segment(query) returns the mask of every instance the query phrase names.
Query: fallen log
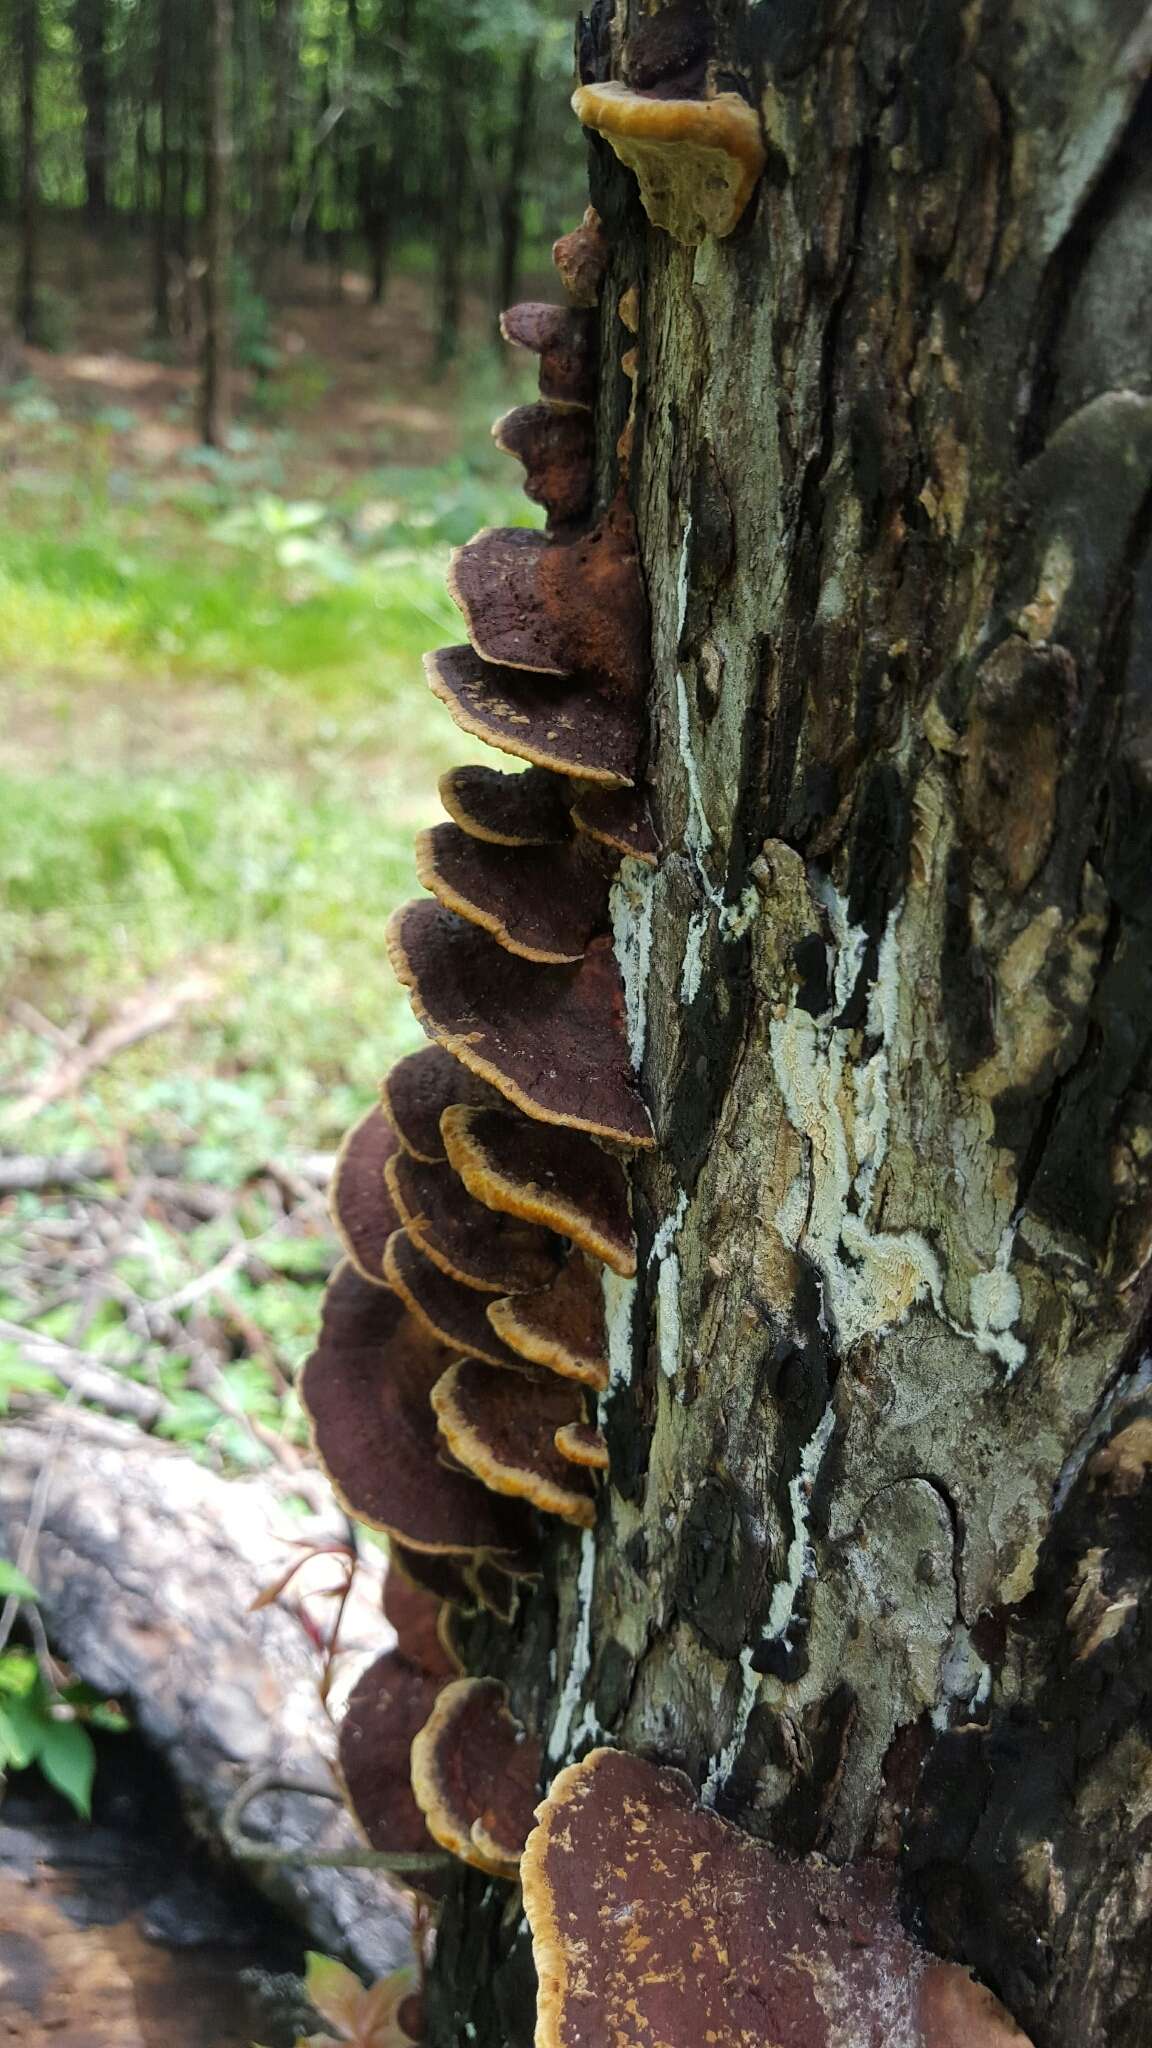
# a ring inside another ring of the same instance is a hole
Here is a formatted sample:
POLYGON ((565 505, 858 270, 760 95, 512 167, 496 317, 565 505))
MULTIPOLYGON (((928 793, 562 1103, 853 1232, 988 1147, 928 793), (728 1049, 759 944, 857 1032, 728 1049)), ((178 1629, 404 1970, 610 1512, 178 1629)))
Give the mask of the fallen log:
MULTIPOLYGON (((289 1474, 226 1481, 173 1447, 108 1418, 56 1409, 4 1420, 0 1472, 0 1554, 20 1558, 40 1593, 40 1608, 51 1643, 78 1675, 127 1706, 138 1728, 167 1761, 197 1832, 225 1854, 224 1814, 240 1789, 257 1772, 289 1779, 316 1774, 317 1759, 334 1755, 334 1728, 320 1699, 318 1654, 298 1620, 277 1603, 250 1613, 251 1604, 291 1563, 293 1543, 345 1541, 349 1527, 334 1501, 315 1514, 286 1513, 289 1474), (35 1545, 22 1547, 31 1522, 35 1545)), ((408 1959, 405 1895, 376 1873, 353 1868, 299 1867, 271 1861, 247 1866, 253 1883, 306 1927, 312 1945, 378 1976, 408 1959)), ((327 1854, 362 1848, 340 1807, 321 1801, 271 1795, 255 1809, 270 1845, 327 1854)), ((385 1645, 388 1631, 379 1609, 380 1575, 368 1566, 346 1612, 342 1638, 348 1679, 385 1645)), ((330 1567, 312 1569, 312 1585, 332 1583, 330 1567)))

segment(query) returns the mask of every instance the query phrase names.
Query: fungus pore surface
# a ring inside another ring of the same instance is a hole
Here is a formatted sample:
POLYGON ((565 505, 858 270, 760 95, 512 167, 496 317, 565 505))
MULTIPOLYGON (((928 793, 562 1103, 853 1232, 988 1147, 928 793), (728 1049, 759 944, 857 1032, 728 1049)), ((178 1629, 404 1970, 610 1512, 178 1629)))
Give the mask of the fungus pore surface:
POLYGON ((701 99, 662 98, 634 91, 615 81, 582 86, 573 94, 572 107, 581 123, 604 136, 617 156, 637 176, 642 204, 650 221, 691 247, 710 235, 725 237, 736 227, 752 196, 767 159, 757 111, 735 92, 725 92, 701 99))

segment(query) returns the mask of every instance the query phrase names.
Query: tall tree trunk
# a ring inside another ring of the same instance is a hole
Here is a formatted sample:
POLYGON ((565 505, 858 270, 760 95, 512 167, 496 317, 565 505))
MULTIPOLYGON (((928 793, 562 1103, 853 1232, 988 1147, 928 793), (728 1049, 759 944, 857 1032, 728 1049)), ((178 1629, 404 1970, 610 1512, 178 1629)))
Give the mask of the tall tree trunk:
MULTIPOLYGON (((618 886, 616 927, 634 1048, 659 1142, 633 1173, 641 1278, 608 1288, 614 1380, 602 1408, 612 1461, 594 1533, 553 1537, 543 1586, 475 1652, 546 1734, 551 1769, 600 1740, 681 1765, 721 1813, 795 1854, 898 1856, 907 1901, 931 1945, 974 1965, 1042 2048, 1138 2048, 1152 2039, 1152 1381, 1148 1358, 1152 1222, 1152 388, 1146 312, 1152 280, 1152 113, 1144 0, 944 0, 914 11, 880 0, 798 8, 732 0, 677 13, 596 6, 579 42, 585 76, 698 97, 708 61, 761 109, 769 161, 751 208, 730 238, 688 249, 645 220, 633 178, 594 140, 591 187, 612 247, 601 311, 600 475, 606 496, 625 405, 619 296, 638 291, 639 411, 631 485, 652 612, 649 785, 664 851, 655 872, 628 863, 618 886)), ((430 1993, 430 2041, 528 2048, 535 2010, 530 1945, 520 1913, 483 1878, 453 1878, 430 1993)))
POLYGON ((157 339, 167 340, 171 332, 170 299, 170 155, 170 113, 172 58, 171 0, 157 0, 156 33, 155 96, 159 127, 153 231, 153 327, 157 339))
POLYGON ((40 48, 39 0, 21 0, 17 17, 20 109, 20 239, 15 321, 25 341, 34 345, 38 338, 39 323, 38 310, 40 251, 40 203, 37 116, 37 100, 40 48))
POLYGON ((271 100, 267 133, 262 145, 261 202, 257 257, 257 279, 263 289, 274 292, 278 286, 277 261, 285 231, 285 191, 289 137, 289 99, 295 43, 295 0, 275 0, 272 30, 271 69, 271 100))
POLYGON ((106 222, 108 207, 107 193, 109 90, 107 43, 108 0, 76 0, 73 17, 74 31, 79 57, 80 87, 84 108, 83 144, 87 221, 90 228, 98 231, 106 222))
POLYGON ((524 178, 532 143, 537 89, 538 50, 535 44, 529 44, 524 51, 517 72, 505 175, 499 194, 498 210, 497 259, 495 280, 495 312, 499 313, 518 299, 523 221, 524 178))
POLYGON ((462 239, 468 158, 466 129, 467 99, 463 87, 463 60, 450 42, 444 45, 440 59, 440 121, 442 173, 436 229, 436 338, 433 367, 438 371, 445 369, 458 353, 462 307, 462 239))
POLYGON ((230 419, 232 256, 232 68, 233 0, 212 0, 210 73, 206 167, 205 278, 205 332, 202 395, 202 429, 205 442, 212 447, 222 447, 230 419))

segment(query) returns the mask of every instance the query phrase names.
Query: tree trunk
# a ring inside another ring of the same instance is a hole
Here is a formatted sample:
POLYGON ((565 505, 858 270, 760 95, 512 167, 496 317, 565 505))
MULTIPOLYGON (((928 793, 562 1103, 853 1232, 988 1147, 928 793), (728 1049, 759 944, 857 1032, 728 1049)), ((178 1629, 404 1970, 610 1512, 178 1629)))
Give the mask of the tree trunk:
POLYGON ((171 333, 170 298, 170 96, 172 66, 171 59, 171 0, 158 0, 156 26, 155 96, 159 126, 153 228, 153 332, 158 339, 167 340, 171 333))
POLYGON ((436 306, 437 330, 433 369, 441 372, 454 360, 459 350, 462 303, 462 239, 468 157, 466 129, 467 109, 462 60, 458 51, 446 42, 439 59, 442 171, 436 227, 436 306))
POLYGON ((495 281, 495 310, 497 315, 519 298, 520 261, 523 221, 524 178, 532 142, 536 100, 538 51, 535 44, 530 44, 523 53, 517 74, 505 177, 499 194, 497 263, 495 281))
MULTIPOLYGON (((682 1766, 721 1813, 794 1853, 900 1855, 906 1902, 931 1946, 974 1965, 1041 2048, 1135 2048, 1152 2038, 1152 1374, 1146 1353, 1152 1246, 1152 435, 1149 18, 1142 0, 789 8, 743 0, 692 9, 693 34, 636 0, 628 10, 596 6, 580 40, 583 75, 698 97, 708 59, 761 109, 769 161, 755 198, 731 238, 688 249, 645 220, 633 178, 594 140, 591 185, 613 252, 601 308, 600 474, 606 497, 626 399, 618 298, 639 291, 639 411, 630 485, 652 610, 649 783, 664 852, 656 871, 625 865, 615 918, 634 1048, 659 1142, 633 1174, 640 1282, 608 1284, 614 1381, 602 1407, 612 1466, 594 1533, 555 1536, 545 1580, 508 1639, 476 1646, 548 1736, 551 1769, 602 1740, 682 1766)), ((464 1874, 444 1911, 430 2039, 527 2048, 534 2009, 530 1947, 520 1915, 464 1874)))
POLYGON ((87 224, 97 232, 106 222, 108 208, 107 193, 109 90, 107 48, 107 0, 76 0, 73 22, 79 57, 80 87, 84 110, 83 146, 87 224))
POLYGON ((233 0, 212 0, 211 29, 211 56, 206 163, 205 289, 205 333, 202 396, 202 427, 205 444, 222 447, 230 419, 232 252, 232 62, 233 0))
POLYGON ((19 0, 18 35, 20 115, 20 236, 16 307, 16 324, 26 344, 35 345, 39 337, 40 204, 37 117, 37 97, 40 47, 39 0, 19 0))

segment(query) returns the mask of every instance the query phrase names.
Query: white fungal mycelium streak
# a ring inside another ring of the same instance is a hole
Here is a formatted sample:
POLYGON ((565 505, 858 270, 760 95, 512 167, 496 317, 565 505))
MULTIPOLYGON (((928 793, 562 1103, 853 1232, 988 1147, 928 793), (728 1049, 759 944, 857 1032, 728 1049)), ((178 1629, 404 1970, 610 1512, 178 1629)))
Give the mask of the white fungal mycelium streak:
POLYGON ((688 1006, 694 1001, 701 984, 703 947, 708 928, 710 914, 708 910, 694 912, 690 918, 681 968, 680 999, 683 1005, 688 1006))
POLYGON ((635 1279, 625 1279, 605 1267, 602 1275, 610 1385, 600 1401, 600 1422, 603 1427, 606 1396, 630 1382, 632 1370, 632 1332, 637 1283, 635 1279))
POLYGON ((688 1195, 681 1189, 677 1202, 656 1231, 649 1256, 649 1265, 656 1267, 657 1352, 661 1369, 666 1378, 673 1379, 679 1367, 681 1344, 680 1287, 681 1268, 679 1259, 674 1249, 688 1206, 688 1195))
POLYGON ((848 920, 846 901, 826 878, 815 888, 832 938, 832 991, 828 1008, 816 1018, 795 1002, 768 1027, 774 1069, 789 1120, 808 1144, 807 1172, 790 1186, 776 1224, 783 1239, 812 1258, 822 1278, 825 1304, 841 1348, 896 1327, 917 1301, 928 1299, 948 1326, 983 1352, 997 1357, 1011 1376, 1025 1360, 1025 1346, 1011 1331, 1022 1307, 1019 1287, 1010 1271, 1013 1231, 1003 1235, 992 1267, 970 1282, 970 1327, 955 1320, 944 1306, 944 1271, 932 1245, 919 1231, 875 1231, 871 1215, 877 1179, 889 1146, 892 1062, 897 1041, 900 1003, 900 905, 890 915, 878 946, 876 968, 867 998, 866 1027, 873 1050, 861 1067, 852 1062, 854 1031, 836 1023, 855 988, 867 954, 867 934, 848 920))
POLYGON ((752 1665, 752 1649, 746 1646, 741 1652, 739 1661, 742 1679, 741 1693, 728 1742, 711 1760, 701 1794, 701 1802, 711 1808, 734 1769, 744 1744, 751 1715, 760 1690, 761 1678, 752 1665))
POLYGON ((626 1029, 633 1066, 639 1072, 644 1055, 647 1026, 647 995, 651 963, 653 902, 656 876, 652 868, 632 858, 623 859, 609 896, 615 955, 620 970, 624 993, 626 1029))
POLYGON ((591 1666, 591 1629, 596 1560, 595 1529, 585 1529, 582 1534, 576 1593, 577 1618, 569 1669, 548 1740, 547 1753, 551 1761, 560 1762, 569 1752, 573 1722, 591 1666))
POLYGON ((786 1560, 786 1576, 774 1586, 764 1636, 764 1641, 778 1641, 785 1637, 793 1617, 798 1596, 805 1580, 815 1568, 815 1556, 809 1533, 809 1519, 811 1495, 834 1430, 836 1413, 831 1402, 825 1410, 815 1432, 802 1449, 798 1469, 789 1486, 789 1498, 792 1520, 792 1534, 786 1560))

